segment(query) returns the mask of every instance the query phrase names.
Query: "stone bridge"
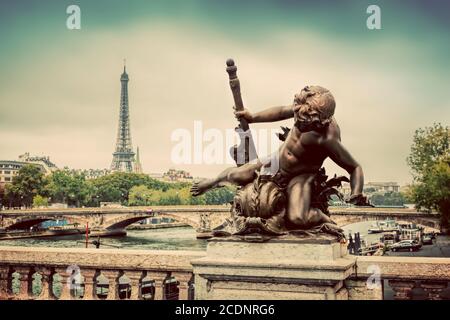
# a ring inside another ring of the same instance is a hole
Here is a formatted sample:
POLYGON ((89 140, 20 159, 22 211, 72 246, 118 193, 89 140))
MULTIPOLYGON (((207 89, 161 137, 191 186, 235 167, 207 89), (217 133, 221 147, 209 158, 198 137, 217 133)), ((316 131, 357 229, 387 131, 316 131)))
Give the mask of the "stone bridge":
POLYGON ((423 226, 440 230, 440 225, 439 214, 435 213, 418 212, 418 211, 410 209, 386 208, 359 208, 353 207, 344 209, 334 208, 330 210, 332 220, 342 227, 351 224, 366 221, 377 221, 389 219, 392 220, 410 222, 423 226))
POLYGON ((168 217, 178 222, 186 224, 192 227, 199 232, 212 229, 222 224, 225 218, 230 216, 230 206, 164 206, 162 207, 136 207, 114 208, 89 208, 55 209, 19 210, 14 210, 0 211, 0 228, 8 230, 16 230, 27 229, 40 223, 47 221, 66 220, 72 223, 76 223, 83 227, 88 223, 90 228, 98 228, 106 230, 121 230, 132 224, 145 219, 155 217, 168 217))
MULTIPOLYGON (((44 221, 55 220, 64 220, 84 226, 88 223, 91 228, 98 228, 106 230, 122 230, 131 224, 150 217, 168 217, 191 226, 199 232, 210 230, 222 224, 225 219, 230 216, 230 206, 155 206, 153 207, 94 208, 50 209, 24 210, 14 210, 0 211, 0 228, 10 230, 27 229, 44 221)), ((390 219, 411 222, 432 228, 439 229, 439 215, 432 213, 419 212, 409 209, 387 208, 331 208, 331 217, 338 225, 343 226, 357 222, 390 219)))

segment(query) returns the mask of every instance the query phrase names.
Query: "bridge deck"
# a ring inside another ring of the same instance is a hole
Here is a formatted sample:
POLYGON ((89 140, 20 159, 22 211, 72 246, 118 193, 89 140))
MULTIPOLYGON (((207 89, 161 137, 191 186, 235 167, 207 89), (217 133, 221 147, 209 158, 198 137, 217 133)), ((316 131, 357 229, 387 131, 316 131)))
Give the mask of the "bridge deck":
MULTIPOLYGON (((110 208, 70 208, 58 209, 54 208, 38 209, 8 210, 0 211, 0 215, 7 216, 38 215, 76 215, 99 214, 141 213, 158 212, 169 212, 173 213, 180 212, 186 213, 191 212, 195 213, 208 212, 230 212, 230 205, 222 205, 220 206, 160 206, 132 207, 110 208)), ((439 215, 436 213, 421 212, 414 209, 404 208, 394 208, 350 207, 346 208, 338 207, 330 207, 330 213, 333 215, 358 215, 362 214, 383 215, 403 215, 407 214, 416 216, 433 218, 439 215)))

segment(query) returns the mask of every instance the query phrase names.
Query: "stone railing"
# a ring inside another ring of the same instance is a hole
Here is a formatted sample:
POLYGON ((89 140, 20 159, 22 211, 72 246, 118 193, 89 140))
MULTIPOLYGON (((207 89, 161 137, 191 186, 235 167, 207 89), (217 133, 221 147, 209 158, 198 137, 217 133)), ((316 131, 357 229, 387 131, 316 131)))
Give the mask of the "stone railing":
POLYGON ((184 300, 193 299, 193 281, 191 260, 204 256, 203 252, 191 251, 133 250, 57 248, 0 247, 0 299, 17 299, 64 300, 75 299, 94 300, 98 299, 115 300, 121 299, 144 300, 184 300))
MULTIPOLYGON (((6 247, 0 247, 0 300, 7 299, 65 300, 72 299, 92 300, 103 299, 109 300, 130 299, 134 300, 193 299, 194 289, 193 269, 191 261, 205 256, 205 252, 187 251, 88 249, 6 247)), ((352 274, 344 282, 350 300, 415 299, 449 299, 450 295, 450 258, 394 257, 382 256, 358 257, 352 274)))
POLYGON ((448 285, 450 281, 450 258, 419 257, 365 256, 357 257, 355 272, 346 280, 346 286, 349 292, 349 299, 354 300, 360 300, 373 299, 377 300, 388 299, 402 300, 421 299, 429 299, 433 300, 450 299, 450 288, 448 285))

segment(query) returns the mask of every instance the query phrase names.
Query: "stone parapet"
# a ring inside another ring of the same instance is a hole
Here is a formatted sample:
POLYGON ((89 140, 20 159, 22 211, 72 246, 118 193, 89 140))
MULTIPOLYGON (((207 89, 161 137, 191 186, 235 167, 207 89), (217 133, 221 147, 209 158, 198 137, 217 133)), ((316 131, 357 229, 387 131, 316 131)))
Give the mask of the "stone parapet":
POLYGON ((61 248, 0 247, 0 299, 83 299, 87 300, 106 299, 143 299, 150 300, 167 297, 182 299, 192 298, 190 292, 192 284, 192 269, 191 260, 204 256, 204 252, 194 251, 134 250, 61 248), (34 284, 41 292, 35 293, 29 290, 34 284))
POLYGON ((385 279, 391 279, 438 280, 450 280, 450 258, 420 257, 366 256, 357 256, 357 268, 354 276, 361 277, 367 277, 373 275, 373 266, 379 268, 381 277, 385 279))
POLYGON ((131 299, 146 300, 169 299, 193 299, 195 278, 195 293, 197 299, 322 299, 377 300, 386 299, 386 290, 391 290, 388 298, 401 299, 415 299, 414 292, 420 292, 420 299, 449 299, 448 286, 450 279, 450 258, 393 257, 387 256, 355 257, 346 254, 345 245, 324 239, 299 239, 295 240, 283 239, 260 243, 251 243, 229 238, 209 240, 207 252, 192 251, 137 250, 57 248, 0 247, 0 299, 35 299, 39 300, 94 299, 131 299))
POLYGON ((450 280, 450 258, 416 257, 368 256, 357 257, 355 272, 346 280, 346 285, 349 289, 349 293, 350 299, 365 300, 374 300, 384 299, 383 293, 388 285, 393 291, 393 298, 397 300, 406 300, 413 299, 413 289, 422 289, 426 294, 423 298, 433 300, 439 300, 444 298, 441 295, 443 290, 446 289, 450 280))

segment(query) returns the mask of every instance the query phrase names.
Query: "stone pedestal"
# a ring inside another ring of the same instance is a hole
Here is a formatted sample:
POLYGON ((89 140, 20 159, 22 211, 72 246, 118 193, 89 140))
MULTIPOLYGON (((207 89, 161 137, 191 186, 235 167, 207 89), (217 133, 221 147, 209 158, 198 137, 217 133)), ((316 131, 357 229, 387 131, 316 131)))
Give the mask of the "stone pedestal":
POLYGON ((346 245, 338 242, 332 237, 322 235, 311 237, 285 236, 259 243, 251 242, 246 242, 236 237, 216 238, 209 240, 206 257, 191 261, 194 269, 195 281, 195 298, 199 300, 208 300, 223 299, 227 300, 246 299, 264 300, 269 299, 318 299, 323 300, 348 299, 348 292, 344 285, 344 280, 352 274, 356 258, 347 254, 346 245))

